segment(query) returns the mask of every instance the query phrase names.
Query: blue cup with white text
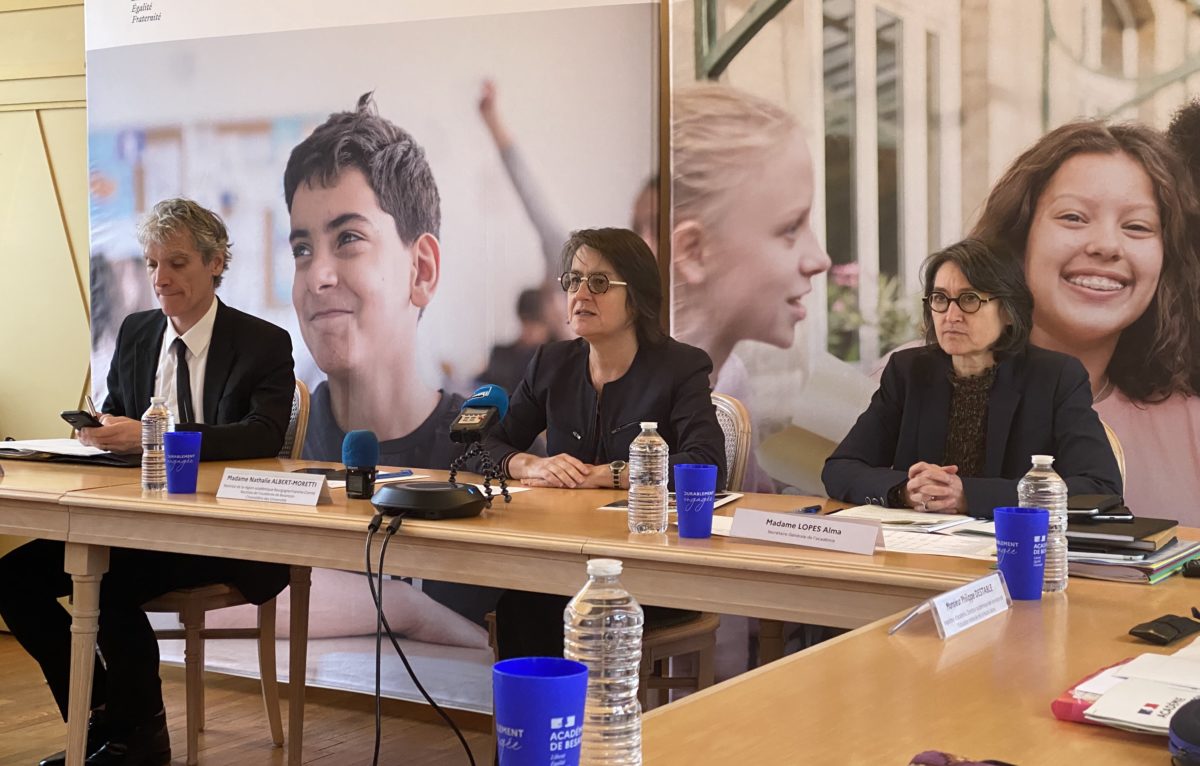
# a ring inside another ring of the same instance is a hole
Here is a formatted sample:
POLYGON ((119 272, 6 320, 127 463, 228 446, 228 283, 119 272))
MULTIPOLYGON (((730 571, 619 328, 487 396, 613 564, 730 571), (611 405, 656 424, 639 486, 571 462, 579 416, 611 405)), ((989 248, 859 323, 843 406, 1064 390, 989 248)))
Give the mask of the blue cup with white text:
POLYGON ((493 704, 499 766, 575 766, 579 765, 588 676, 587 665, 558 657, 527 657, 500 661, 493 666, 493 704))
POLYGON ((678 529, 680 538, 707 538, 711 535, 717 476, 717 469, 715 465, 696 464, 676 464, 674 468, 674 482, 678 529))
POLYGON ((187 431, 169 431, 164 434, 164 451, 167 492, 173 494, 191 494, 196 492, 202 433, 187 431))
POLYGON ((1039 600, 1042 596, 1042 591, 1047 543, 1049 515, 1047 509, 1011 507, 1002 507, 994 509, 998 567, 1003 574, 1012 598, 1019 600, 1039 600))

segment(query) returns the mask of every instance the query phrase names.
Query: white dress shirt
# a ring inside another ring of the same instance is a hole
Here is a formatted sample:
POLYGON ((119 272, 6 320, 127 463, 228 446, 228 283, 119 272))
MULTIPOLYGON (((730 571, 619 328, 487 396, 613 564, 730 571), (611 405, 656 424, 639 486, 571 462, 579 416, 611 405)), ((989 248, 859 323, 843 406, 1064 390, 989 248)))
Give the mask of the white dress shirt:
POLYGON ((165 397, 167 406, 176 423, 180 423, 178 398, 176 392, 176 356, 171 347, 176 338, 181 338, 187 348, 186 357, 188 365, 195 423, 204 423, 204 404, 203 395, 207 356, 214 325, 218 302, 215 296, 210 307, 197 323, 180 336, 169 319, 163 336, 154 387, 155 395, 165 397))

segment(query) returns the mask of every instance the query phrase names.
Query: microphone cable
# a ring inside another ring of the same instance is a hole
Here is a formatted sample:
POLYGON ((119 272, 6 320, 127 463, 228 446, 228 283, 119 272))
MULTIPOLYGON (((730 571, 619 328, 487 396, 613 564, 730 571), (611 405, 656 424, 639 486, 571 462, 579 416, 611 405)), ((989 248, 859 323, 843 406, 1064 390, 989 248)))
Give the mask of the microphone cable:
POLYGON ((404 518, 403 514, 394 516, 388 525, 378 558, 378 588, 372 574, 370 553, 372 540, 381 525, 383 514, 377 513, 368 527, 365 558, 365 567, 373 601, 377 609, 376 654, 375 659, 375 734, 373 766, 378 766, 378 762, 381 743, 381 670, 382 636, 385 631, 414 685, 427 702, 452 730, 464 749, 470 766, 477 766, 473 754, 462 732, 452 719, 425 689, 393 633, 383 609, 383 594, 386 551, 391 539, 398 531, 404 518))
POLYGON ((366 538, 365 561, 365 566, 368 582, 371 586, 372 597, 377 609, 377 621, 375 659, 375 710, 373 764, 377 766, 381 742, 381 642, 380 638, 381 630, 380 619, 382 615, 382 610, 379 606, 379 600, 375 598, 375 592, 371 570, 371 544, 382 523, 385 514, 377 512, 368 526, 368 533, 366 538))

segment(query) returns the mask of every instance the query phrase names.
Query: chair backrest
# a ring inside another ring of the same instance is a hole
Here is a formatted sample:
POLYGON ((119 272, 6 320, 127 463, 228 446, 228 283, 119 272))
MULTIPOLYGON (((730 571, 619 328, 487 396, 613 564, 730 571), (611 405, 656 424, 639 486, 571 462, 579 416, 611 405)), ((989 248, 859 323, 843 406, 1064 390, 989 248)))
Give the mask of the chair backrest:
POLYGON ((714 392, 711 396, 719 424, 724 434, 724 444, 727 466, 727 476, 725 490, 737 492, 741 490, 745 475, 751 441, 751 425, 748 411, 739 400, 731 396, 714 392))
POLYGON ((298 379, 295 382, 295 387, 288 428, 285 434, 283 445, 279 453, 279 457, 296 459, 300 457, 305 439, 310 406, 310 398, 308 389, 305 383, 298 379))
POLYGON ((1126 477, 1126 463, 1123 448, 1116 433, 1108 424, 1101 420, 1102 425, 1104 429, 1118 464, 1120 476, 1124 485, 1126 477))

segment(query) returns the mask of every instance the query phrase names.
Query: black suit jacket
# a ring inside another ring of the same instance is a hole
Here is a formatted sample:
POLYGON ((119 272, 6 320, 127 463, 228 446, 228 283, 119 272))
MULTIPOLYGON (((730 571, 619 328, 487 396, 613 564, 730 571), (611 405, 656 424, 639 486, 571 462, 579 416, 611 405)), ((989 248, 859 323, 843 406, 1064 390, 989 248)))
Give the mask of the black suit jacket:
POLYGON ((497 464, 513 453, 527 450, 544 429, 547 436, 547 455, 567 453, 588 464, 599 464, 628 459, 630 443, 640 434, 640 421, 657 421, 659 433, 670 447, 670 464, 685 463, 709 464, 718 466, 718 487, 724 487, 726 466, 723 436, 712 404, 709 377, 713 365, 705 351, 668 338, 657 344, 640 344, 631 367, 622 377, 605 385, 599 398, 587 371, 590 347, 584 339, 550 343, 538 348, 523 378, 511 397, 508 413, 488 437, 485 446, 497 464))
MULTIPOLYGON (((202 432, 201 460, 234 460, 277 456, 289 421, 295 382, 290 336, 280 327, 219 303, 208 350, 204 381, 203 404, 205 424, 177 423, 178 430, 202 432)), ((159 309, 128 315, 121 327, 108 377, 109 394, 103 407, 104 412, 139 419, 148 407, 153 390, 159 354, 167 319, 159 309)), ((247 561, 225 561, 216 566, 221 578, 230 580, 252 603, 261 604, 274 597, 287 585, 289 575, 287 566, 247 561)))
MULTIPOLYGON (((1066 481, 1070 494, 1122 494, 1122 484, 1116 459, 1092 403, 1088 374, 1076 358, 1028 345, 1025 351, 1000 359, 988 406, 984 476, 963 479, 969 514, 991 518, 994 508, 1017 505, 1017 482, 1029 470, 1033 454, 1054 455, 1056 472, 1066 481)), ((950 357, 934 345, 896 352, 885 367, 880 386, 868 407, 825 464, 822 476, 828 496, 856 504, 885 504, 889 489, 907 480, 907 468, 920 461, 943 464, 952 392, 950 357)))
MULTIPOLYGON (((177 423, 178 430, 202 432, 201 460, 234 460, 277 456, 289 422, 295 383, 290 337, 285 330, 261 319, 229 307, 219 302, 207 354, 202 407, 205 424, 177 423)), ((128 315, 120 329, 108 376, 108 396, 102 408, 105 413, 139 419, 150 404, 167 317, 158 309, 128 315)))

